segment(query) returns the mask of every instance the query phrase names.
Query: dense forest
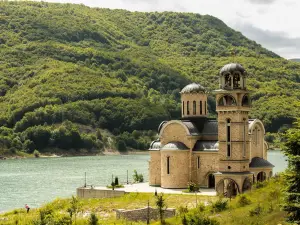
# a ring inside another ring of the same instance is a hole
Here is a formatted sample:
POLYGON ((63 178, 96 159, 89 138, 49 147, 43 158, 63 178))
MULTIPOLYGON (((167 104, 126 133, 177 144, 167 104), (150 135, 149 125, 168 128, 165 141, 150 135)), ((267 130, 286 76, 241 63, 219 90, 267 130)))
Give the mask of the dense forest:
MULTIPOLYGON (((31 153, 36 149, 43 152, 52 149, 100 151, 106 148, 116 148, 122 151, 127 148, 146 149, 154 136, 159 123, 164 120, 180 118, 180 89, 190 82, 199 82, 210 91, 218 87, 218 72, 223 65, 230 62, 239 62, 249 72, 248 87, 252 91, 253 109, 250 117, 262 119, 268 132, 276 132, 294 121, 295 117, 300 114, 300 63, 285 60, 234 30, 215 17, 190 13, 158 12, 145 13, 87 7, 83 5, 36 2, 20 2, 0 1, 0 147, 3 154, 14 154, 20 151, 31 153)), ((211 118, 215 116, 215 101, 212 94, 209 98, 209 109, 211 118)))

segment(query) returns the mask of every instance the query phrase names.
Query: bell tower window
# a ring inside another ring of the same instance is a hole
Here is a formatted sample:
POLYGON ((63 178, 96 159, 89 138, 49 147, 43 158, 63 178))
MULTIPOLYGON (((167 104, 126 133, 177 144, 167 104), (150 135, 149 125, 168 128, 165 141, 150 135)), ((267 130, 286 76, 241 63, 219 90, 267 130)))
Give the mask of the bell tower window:
POLYGON ((170 158, 168 155, 167 160, 167 174, 170 174, 170 158))
POLYGON ((243 118, 243 157, 246 157, 246 134, 247 130, 245 129, 247 129, 246 124, 247 126, 246 120, 247 119, 243 118))
POLYGON ((200 115, 202 115, 202 101, 200 101, 200 115))
POLYGON ((231 157, 231 121, 232 120, 228 119, 226 121, 226 132, 227 140, 226 138, 227 148, 227 157, 231 157))

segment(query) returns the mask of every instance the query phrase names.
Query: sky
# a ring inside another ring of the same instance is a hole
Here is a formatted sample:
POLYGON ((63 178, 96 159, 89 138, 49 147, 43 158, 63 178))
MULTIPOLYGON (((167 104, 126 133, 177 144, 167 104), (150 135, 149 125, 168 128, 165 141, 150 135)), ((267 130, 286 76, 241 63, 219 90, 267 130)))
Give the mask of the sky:
POLYGON ((203 15, 207 14, 219 18, 232 28, 239 31, 247 37, 253 40, 270 50, 287 59, 294 58, 300 58, 300 0, 45 0, 49 2, 72 3, 81 3, 87 6, 116 9, 126 9, 132 11, 141 11, 145 12, 154 11, 165 11, 188 12, 198 13, 203 15))

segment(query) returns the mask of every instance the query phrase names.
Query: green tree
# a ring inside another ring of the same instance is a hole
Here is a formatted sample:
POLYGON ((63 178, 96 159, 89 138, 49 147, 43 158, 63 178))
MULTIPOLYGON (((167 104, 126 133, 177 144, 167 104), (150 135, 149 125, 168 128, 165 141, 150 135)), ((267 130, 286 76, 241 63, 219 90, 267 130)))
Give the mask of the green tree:
POLYGON ((81 210, 81 206, 80 202, 78 198, 74 196, 72 196, 72 198, 70 202, 70 206, 67 210, 68 214, 69 213, 71 220, 74 216, 74 221, 75 225, 76 225, 76 221, 77 215, 80 211, 81 210))
POLYGON ((287 184, 286 187, 286 195, 284 207, 284 210, 288 212, 288 217, 287 215, 288 221, 293 223, 300 224, 300 120, 299 118, 297 124, 296 122, 294 128, 288 130, 285 136, 286 140, 284 150, 285 153, 288 158, 289 166, 286 172, 285 176, 287 184))
POLYGON ((164 216, 164 212, 167 206, 166 205, 164 197, 163 199, 163 194, 159 195, 158 196, 157 194, 155 203, 159 212, 159 215, 161 224, 165 224, 164 216))
POLYGON ((91 225, 98 225, 98 219, 96 215, 94 214, 96 213, 91 213, 89 219, 88 224, 91 225))

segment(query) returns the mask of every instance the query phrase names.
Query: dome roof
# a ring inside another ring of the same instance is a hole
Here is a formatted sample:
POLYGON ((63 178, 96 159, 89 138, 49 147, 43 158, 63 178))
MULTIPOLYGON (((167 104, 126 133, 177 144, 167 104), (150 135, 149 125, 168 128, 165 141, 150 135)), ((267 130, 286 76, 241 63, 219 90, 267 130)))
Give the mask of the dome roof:
POLYGON ((216 142, 213 148, 215 149, 219 149, 219 142, 216 142))
POLYGON ((231 64, 227 64, 224 66, 223 67, 220 71, 220 75, 224 75, 223 74, 228 72, 231 73, 235 72, 236 71, 241 72, 239 73, 244 74, 246 71, 245 70, 240 64, 236 63, 229 63, 231 64))
POLYGON ((181 142, 171 142, 162 147, 162 150, 188 150, 188 147, 184 144, 181 142))
POLYGON ((183 93, 197 93, 206 92, 205 88, 201 85, 196 83, 192 83, 188 85, 183 88, 180 93, 182 94, 183 93))
POLYGON ((150 150, 159 150, 161 148, 161 144, 159 140, 155 140, 157 141, 153 141, 150 145, 149 151, 150 150))

